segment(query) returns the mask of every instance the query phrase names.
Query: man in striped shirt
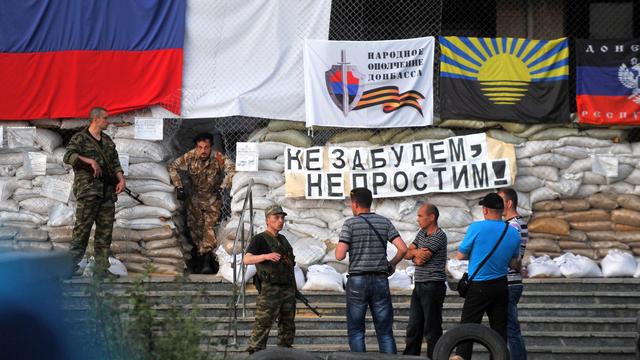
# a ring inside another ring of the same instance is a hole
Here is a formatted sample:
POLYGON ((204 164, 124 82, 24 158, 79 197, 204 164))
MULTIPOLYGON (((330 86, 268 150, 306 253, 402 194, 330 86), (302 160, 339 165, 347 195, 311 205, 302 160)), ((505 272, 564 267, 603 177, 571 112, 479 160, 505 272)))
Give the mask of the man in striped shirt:
MULTIPOLYGON (((521 333, 518 315, 517 306, 523 291, 522 275, 519 270, 509 267, 508 274, 508 290, 509 294, 507 328, 507 338, 511 356, 511 360, 527 360, 527 355, 524 340, 521 333)), ((513 227, 520 233, 520 256, 519 261, 521 261, 524 254, 528 238, 528 232, 527 223, 517 211, 518 198, 516 191, 510 188, 505 188, 498 191, 498 195, 503 199, 504 205, 504 217, 509 223, 513 227)))
POLYGON ((415 265, 415 287, 411 297, 409 321, 406 333, 406 346, 403 355, 420 355, 423 335, 427 342, 427 357, 432 360, 435 345, 442 335, 442 310, 446 292, 446 280, 445 269, 447 258, 447 236, 437 223, 439 215, 437 207, 427 202, 419 208, 417 215, 417 222, 421 228, 414 241, 409 247, 405 259, 412 260, 415 265))
POLYGON ((380 353, 390 353, 395 354, 397 349, 392 329, 393 323, 393 309, 389 287, 388 278, 395 270, 396 264, 402 260, 407 250, 406 245, 389 219, 371 212, 372 195, 371 191, 365 188, 354 188, 350 194, 353 217, 345 221, 339 237, 339 242, 336 248, 336 259, 340 261, 349 253, 349 274, 346 288, 348 339, 351 352, 366 352, 365 341, 365 317, 368 306, 371 311, 378 341, 380 353), (397 249, 397 255, 389 261, 386 252, 388 243, 392 243, 397 249))

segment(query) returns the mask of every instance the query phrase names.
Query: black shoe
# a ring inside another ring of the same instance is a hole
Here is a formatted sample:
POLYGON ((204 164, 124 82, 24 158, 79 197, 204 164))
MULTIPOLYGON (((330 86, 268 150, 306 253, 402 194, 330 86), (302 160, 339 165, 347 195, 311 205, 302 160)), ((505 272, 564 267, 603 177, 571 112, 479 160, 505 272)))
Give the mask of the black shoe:
POLYGON ((215 274, 214 269, 212 266, 212 259, 211 252, 209 252, 203 255, 203 264, 202 268, 200 272, 202 274, 215 274))

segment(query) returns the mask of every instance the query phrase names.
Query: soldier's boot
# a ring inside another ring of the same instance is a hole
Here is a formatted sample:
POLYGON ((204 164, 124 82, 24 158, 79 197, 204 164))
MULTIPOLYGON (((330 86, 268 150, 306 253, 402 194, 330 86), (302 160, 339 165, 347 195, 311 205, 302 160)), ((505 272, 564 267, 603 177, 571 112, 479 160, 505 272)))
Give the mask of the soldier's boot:
POLYGON ((216 274, 219 270, 219 264, 216 257, 211 252, 207 252, 203 257, 203 261, 204 263, 202 269, 200 273, 203 274, 216 274))

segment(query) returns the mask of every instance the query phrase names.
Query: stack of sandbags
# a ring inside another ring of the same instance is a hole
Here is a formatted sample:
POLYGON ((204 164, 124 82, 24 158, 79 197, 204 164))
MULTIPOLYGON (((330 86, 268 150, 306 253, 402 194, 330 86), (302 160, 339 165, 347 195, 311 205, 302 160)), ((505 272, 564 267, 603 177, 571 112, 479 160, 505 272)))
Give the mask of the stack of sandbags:
POLYGON ((10 249, 47 251, 52 249, 52 244, 47 235, 47 223, 49 219, 49 211, 59 205, 67 204, 68 198, 65 203, 42 196, 42 187, 45 179, 50 176, 66 182, 73 174, 70 167, 62 165, 62 156, 65 150, 60 147, 62 143, 62 138, 59 134, 52 130, 29 127, 23 122, 2 122, 5 138, 0 155, 0 229, 3 247, 10 249))
POLYGON ((114 240, 118 233, 125 234, 129 244, 122 247, 123 253, 119 258, 132 273, 144 271, 145 264, 152 263, 155 273, 173 275, 183 273, 185 266, 185 254, 173 217, 178 214, 179 207, 174 188, 171 184, 166 161, 171 155, 162 142, 135 139, 134 126, 109 126, 107 132, 113 139, 120 156, 128 155, 129 159, 128 173, 126 175, 127 187, 139 195, 143 205, 125 193, 119 194, 116 209, 114 229, 114 240), (138 244, 139 248, 135 247, 133 243, 138 244))
POLYGON ((624 252, 639 252, 640 228, 636 226, 640 220, 640 210, 637 206, 640 202, 640 197, 629 194, 622 195, 597 193, 582 199, 574 199, 543 201, 534 205, 534 217, 529 226, 530 240, 526 248, 538 255, 547 254, 554 256, 562 252, 569 252, 582 255, 594 259, 600 259, 606 256, 611 249, 617 249, 624 252))

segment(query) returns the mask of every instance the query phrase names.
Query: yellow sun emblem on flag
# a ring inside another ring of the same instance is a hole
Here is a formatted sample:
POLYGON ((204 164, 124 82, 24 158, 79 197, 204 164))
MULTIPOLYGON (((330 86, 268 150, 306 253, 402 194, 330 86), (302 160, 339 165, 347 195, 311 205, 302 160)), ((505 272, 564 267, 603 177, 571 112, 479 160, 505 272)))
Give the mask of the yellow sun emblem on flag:
POLYGON ((568 79, 569 63, 568 43, 566 38, 554 40, 537 40, 510 38, 478 38, 456 37, 440 37, 442 53, 441 62, 441 76, 446 77, 477 81, 483 94, 493 103, 497 105, 513 105, 525 96, 531 83, 563 80, 568 79))

